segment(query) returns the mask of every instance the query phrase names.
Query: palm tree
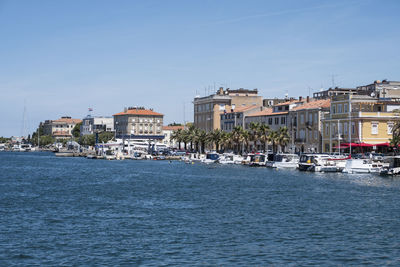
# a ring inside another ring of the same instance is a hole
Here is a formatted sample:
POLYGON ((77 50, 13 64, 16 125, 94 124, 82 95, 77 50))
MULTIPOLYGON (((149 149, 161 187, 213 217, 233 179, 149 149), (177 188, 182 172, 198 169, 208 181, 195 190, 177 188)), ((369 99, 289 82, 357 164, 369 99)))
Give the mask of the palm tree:
POLYGON ((249 150, 249 142, 251 138, 251 136, 250 132, 246 130, 242 130, 240 137, 240 138, 242 145, 242 152, 243 154, 243 149, 246 148, 246 152, 250 151, 249 150))
POLYGON ((222 146, 224 151, 225 151, 225 150, 230 148, 233 142, 232 141, 232 134, 230 131, 229 133, 222 131, 221 133, 220 142, 222 146))
POLYGON ((211 143, 214 143, 216 148, 216 151, 220 150, 219 149, 219 145, 222 133, 223 132, 219 129, 216 129, 208 134, 210 134, 210 139, 211 143))
POLYGON ((205 148, 205 144, 206 145, 208 140, 208 136, 206 132, 203 130, 202 130, 199 132, 198 139, 200 143, 200 152, 203 153, 204 153, 205 148))
POLYGON ((276 153, 276 145, 278 141, 278 132, 276 131, 270 131, 269 134, 268 138, 272 144, 272 147, 273 153, 276 153))
POLYGON ((263 145, 263 149, 265 153, 266 149, 267 151, 266 146, 269 141, 269 134, 270 130, 269 126, 265 124, 261 124, 259 130, 259 137, 260 141, 263 145))
POLYGON ((232 141, 234 148, 234 152, 237 153, 240 149, 241 136, 243 129, 241 126, 235 126, 232 131, 232 141))
POLYGON ((178 145, 178 149, 181 150, 181 143, 183 140, 183 131, 182 129, 178 129, 178 130, 173 132, 171 136, 171 139, 175 140, 176 142, 177 140, 178 145))
POLYGON ((278 132, 277 141, 278 143, 281 147, 282 152, 284 151, 286 146, 289 142, 290 141, 290 137, 289 132, 287 127, 285 126, 286 127, 281 127, 278 132))
POLYGON ((188 144, 191 140, 191 137, 189 131, 187 130, 183 130, 182 133, 182 141, 184 144, 184 148, 186 152, 187 149, 187 142, 188 144))
POLYGON ((260 137, 260 128, 261 124, 257 122, 251 122, 249 126, 250 130, 250 141, 252 141, 254 146, 255 148, 257 144, 257 141, 259 141, 260 137))

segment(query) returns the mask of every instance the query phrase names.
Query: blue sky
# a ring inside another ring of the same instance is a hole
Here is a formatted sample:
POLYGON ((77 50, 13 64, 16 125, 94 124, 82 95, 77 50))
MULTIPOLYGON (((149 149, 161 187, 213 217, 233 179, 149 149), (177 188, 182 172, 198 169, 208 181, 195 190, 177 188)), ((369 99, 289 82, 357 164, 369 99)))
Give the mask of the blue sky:
POLYGON ((152 0, 140 1, 38 1, 0 0, 0 87, 1 99, 0 136, 21 135, 24 101, 28 112, 27 123, 30 131, 34 130, 40 121, 59 118, 63 114, 82 119, 87 113, 88 107, 92 107, 95 115, 111 115, 121 111, 126 106, 139 105, 149 107, 164 114, 166 123, 174 121, 193 120, 193 108, 191 101, 196 94, 204 95, 220 86, 235 88, 257 88, 264 97, 283 97, 286 92, 293 96, 304 96, 317 90, 332 86, 332 74, 337 86, 350 87, 369 83, 377 79, 400 80, 399 66, 400 62, 400 1, 393 0, 335 1, 250 1, 215 0, 193 1, 152 0))

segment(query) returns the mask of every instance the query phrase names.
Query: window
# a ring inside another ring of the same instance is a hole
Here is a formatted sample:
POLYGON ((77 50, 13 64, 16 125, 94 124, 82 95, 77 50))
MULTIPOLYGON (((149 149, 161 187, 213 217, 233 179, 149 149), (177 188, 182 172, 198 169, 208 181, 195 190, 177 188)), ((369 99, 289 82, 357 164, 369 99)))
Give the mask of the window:
POLYGON ((371 134, 378 134, 378 122, 372 122, 371 125, 371 134))
POLYGON ((312 113, 309 113, 309 114, 308 118, 309 116, 308 122, 311 123, 312 123, 312 119, 313 115, 312 113))
POLYGON ((278 125, 279 123, 279 117, 275 117, 275 125, 278 125))
POLYGON ((394 124, 393 122, 388 122, 387 127, 387 134, 391 135, 392 133, 393 128, 394 124))
POLYGON ((355 124, 353 121, 352 126, 352 135, 356 134, 355 133, 355 124))
POLYGON ((348 134, 348 123, 346 123, 348 122, 344 123, 344 134, 348 134))
POLYGON ((314 130, 314 139, 318 139, 318 131, 316 130, 314 130))
POLYGON ((342 113, 342 104, 339 104, 338 107, 338 113, 342 113))
POLYGON ((286 118, 285 117, 281 117, 281 124, 285 124, 286 122, 286 118))
POLYGON ((268 124, 271 125, 272 125, 272 121, 273 122, 272 118, 268 118, 268 124))
POLYGON ((304 114, 301 114, 300 117, 300 123, 303 124, 304 122, 304 114))
POLYGON ((325 135, 328 136, 329 136, 329 126, 327 123, 325 126, 325 135))
POLYGON ((346 104, 344 104, 344 112, 347 113, 348 111, 348 105, 346 104))
POLYGON ((318 113, 315 113, 314 116, 314 122, 317 123, 318 121, 318 113))
POLYGON ((332 113, 335 114, 336 112, 336 105, 332 105, 332 113))

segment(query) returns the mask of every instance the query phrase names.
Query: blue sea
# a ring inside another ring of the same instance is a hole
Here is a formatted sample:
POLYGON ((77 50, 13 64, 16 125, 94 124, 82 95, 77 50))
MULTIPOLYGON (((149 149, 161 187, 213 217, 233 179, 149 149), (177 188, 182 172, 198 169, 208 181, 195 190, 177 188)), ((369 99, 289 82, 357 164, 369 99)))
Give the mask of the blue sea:
POLYGON ((0 152, 0 266, 83 266, 137 266, 177 266, 254 266, 321 265, 325 266, 400 265, 400 178, 386 178, 375 175, 362 175, 306 173, 239 166, 230 166, 191 164, 175 161, 118 161, 90 160, 83 158, 57 158, 51 153, 33 153, 0 152))

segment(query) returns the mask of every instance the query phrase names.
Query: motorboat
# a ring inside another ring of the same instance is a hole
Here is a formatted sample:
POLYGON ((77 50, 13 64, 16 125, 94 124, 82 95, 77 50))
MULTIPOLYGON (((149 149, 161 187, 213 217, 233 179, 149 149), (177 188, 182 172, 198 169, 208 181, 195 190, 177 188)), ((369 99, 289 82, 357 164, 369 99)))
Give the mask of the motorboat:
POLYGON ((216 163, 219 159, 220 157, 218 153, 214 152, 209 152, 211 153, 207 153, 205 158, 201 160, 201 162, 207 164, 216 163))
POLYGON ((333 157, 327 154, 304 154, 300 156, 300 159, 298 165, 298 169, 301 171, 325 172, 337 172, 341 171, 341 167, 336 165, 337 164, 333 157))
POLYGON ((257 167, 262 166, 266 166, 266 161, 267 163, 268 157, 264 154, 257 153, 255 154, 250 155, 250 159, 249 166, 257 167))
POLYGON ((188 155, 183 157, 183 161, 185 161, 187 163, 197 162, 201 162, 206 159, 206 155, 197 153, 191 153, 188 155))
POLYGON ((278 168, 296 168, 298 167, 299 159, 300 157, 296 154, 275 154, 272 161, 268 161, 266 164, 267 167, 278 168))
POLYGON ((386 157, 384 160, 384 162, 385 166, 381 169, 380 174, 381 175, 385 176, 392 175, 399 175, 400 173, 400 156, 392 156, 390 157, 386 157))
POLYGON ((232 153, 224 153, 220 158, 218 161, 221 164, 241 164, 243 160, 243 157, 239 155, 236 155, 232 153))
POLYGON ((0 144, 0 151, 4 151, 6 146, 4 145, 6 144, 0 144))
POLYGON ((351 173, 349 174, 356 173, 380 173, 384 166, 383 162, 378 161, 374 161, 370 159, 349 159, 346 161, 346 165, 342 172, 346 173, 351 173))

